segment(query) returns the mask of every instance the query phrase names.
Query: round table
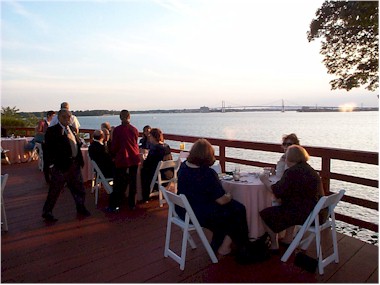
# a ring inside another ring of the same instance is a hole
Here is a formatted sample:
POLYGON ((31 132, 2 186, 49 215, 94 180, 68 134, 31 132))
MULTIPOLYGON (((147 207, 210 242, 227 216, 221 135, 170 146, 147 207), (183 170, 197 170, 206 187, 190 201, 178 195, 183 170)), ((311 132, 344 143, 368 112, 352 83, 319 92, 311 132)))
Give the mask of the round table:
POLYGON ((32 137, 24 137, 20 138, 1 138, 1 145, 4 150, 8 150, 7 155, 11 163, 16 163, 27 162, 29 158, 29 153, 24 150, 25 145, 31 140, 34 138, 32 137))
MULTIPOLYGON (((229 175, 227 180, 222 178, 222 185, 226 192, 230 192, 232 194, 232 198, 241 203, 246 207, 248 228, 250 238, 257 238, 261 236, 265 233, 264 225, 259 213, 262 210, 268 207, 272 206, 272 202, 274 198, 273 194, 267 190, 259 178, 257 174, 249 173, 241 173, 240 181, 234 181, 229 175)), ((270 179, 275 181, 279 180, 274 177, 270 179)))

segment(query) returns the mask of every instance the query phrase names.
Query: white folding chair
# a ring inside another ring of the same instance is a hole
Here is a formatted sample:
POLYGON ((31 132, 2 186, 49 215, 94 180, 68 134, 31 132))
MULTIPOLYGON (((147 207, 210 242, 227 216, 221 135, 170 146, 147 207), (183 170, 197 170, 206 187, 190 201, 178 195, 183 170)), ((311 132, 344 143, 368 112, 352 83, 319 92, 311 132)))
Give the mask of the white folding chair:
POLYGON ((197 247, 189 231, 196 231, 204 246, 209 256, 213 263, 218 263, 218 260, 209 243, 185 195, 182 194, 178 195, 166 190, 164 186, 160 186, 160 189, 164 196, 169 206, 167 227, 165 244, 164 255, 166 257, 170 257, 178 263, 179 263, 181 270, 184 270, 185 266, 187 247, 187 241, 193 250, 197 247), (179 255, 170 248, 171 234, 171 227, 173 223, 183 230, 181 253, 179 255), (186 210, 185 220, 182 220, 177 214, 175 210, 175 205, 178 205, 186 210))
POLYGON ((9 159, 7 154, 9 151, 9 150, 1 148, 1 159, 6 161, 6 163, 11 164, 10 160, 9 159))
POLYGON ((105 177, 97 164, 94 160, 91 160, 92 167, 94 168, 94 171, 96 175, 95 184, 93 188, 92 187, 92 192, 95 192, 95 205, 97 205, 98 201, 99 192, 99 188, 103 187, 107 193, 107 194, 111 194, 113 191, 113 178, 105 178, 105 177))
POLYGON ((3 174, 5 175, 1 175, 1 222, 3 226, 4 230, 4 231, 8 231, 8 226, 6 214, 5 208, 3 195, 4 191, 8 178, 8 174, 3 174))
POLYGON ((28 151, 27 151, 29 155, 28 162, 29 162, 33 160, 37 160, 39 158, 39 154, 38 151, 41 150, 42 150, 41 144, 39 143, 35 143, 33 149, 34 150, 28 151))
POLYGON ((37 143, 36 141, 35 145, 35 149, 33 153, 38 156, 38 167, 40 171, 43 171, 43 165, 44 167, 43 158, 43 152, 41 143, 37 143))
POLYGON ((333 261, 338 264, 339 258, 337 240, 334 209, 345 193, 345 190, 340 190, 340 192, 329 196, 322 196, 319 201, 302 226, 299 230, 292 242, 280 260, 286 262, 297 247, 305 250, 309 247, 315 236, 316 244, 316 248, 318 263, 319 274, 324 274, 324 268, 333 261), (328 228, 331 230, 333 246, 333 253, 327 257, 323 259, 321 244, 321 231, 328 228), (328 207, 327 220, 320 225, 319 214, 319 213, 328 207), (304 237, 305 233, 309 233, 309 236, 304 237))
MULTIPOLYGON (((91 170, 92 175, 90 176, 92 177, 91 180, 91 193, 94 193, 96 189, 96 186, 97 174, 95 170, 94 166, 91 162, 90 164, 91 170)), ((90 161, 92 160, 90 156, 89 155, 88 153, 88 160, 90 161)))
POLYGON ((179 155, 179 159, 182 161, 186 160, 189 155, 189 152, 185 151, 180 151, 179 155))
MULTIPOLYGON (((179 168, 178 164, 182 161, 178 160, 177 161, 171 160, 167 160, 165 161, 160 161, 157 166, 156 169, 155 173, 152 179, 150 186, 150 196, 151 196, 155 195, 153 191, 154 190, 154 186, 157 182, 159 190, 158 192, 159 198, 159 204, 161 208, 165 202, 165 200, 161 191, 159 186, 163 185, 161 184, 169 183, 168 187, 170 187, 171 182, 173 182, 177 180, 177 172, 179 168), (170 169, 170 167, 174 169, 172 178, 163 180, 161 175, 161 171, 166 169, 170 169)), ((176 191, 176 186, 174 191, 175 193, 176 191)))
POLYGON ((221 174, 222 172, 221 166, 220 163, 215 163, 210 167, 215 170, 217 174, 221 174))

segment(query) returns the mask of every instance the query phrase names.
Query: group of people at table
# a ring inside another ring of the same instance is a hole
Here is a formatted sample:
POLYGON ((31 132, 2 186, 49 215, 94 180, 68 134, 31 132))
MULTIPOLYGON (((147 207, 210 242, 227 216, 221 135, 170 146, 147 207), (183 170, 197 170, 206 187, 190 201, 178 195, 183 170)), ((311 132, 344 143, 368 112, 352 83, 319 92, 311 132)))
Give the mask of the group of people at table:
MULTIPOLYGON (((216 161, 212 145, 205 139, 198 139, 193 145, 186 160, 182 162, 178 172, 177 194, 185 194, 201 226, 208 229, 213 233, 211 243, 213 250, 221 256, 235 252, 237 256, 249 254, 249 240, 246 209, 243 204, 233 199, 230 193, 226 192, 216 171, 211 167, 216 161)), ((106 212, 117 213, 123 205, 126 190, 129 186, 128 207, 133 210, 136 206, 136 184, 138 167, 141 163, 141 180, 143 201, 148 202, 150 194, 150 184, 158 163, 163 160, 172 160, 170 147, 165 143, 162 131, 158 128, 144 127, 142 139, 138 145, 139 132, 130 122, 130 113, 123 109, 120 113, 121 124, 111 129, 109 125, 94 132, 93 141, 89 147, 89 155, 98 165, 105 176, 114 178, 113 191, 109 196, 109 203, 106 212)), ((319 200, 324 195, 320 175, 308 164, 309 154, 300 144, 296 134, 283 135, 282 144, 284 152, 276 168, 281 176, 276 183, 272 183, 267 172, 261 173, 259 177, 267 190, 282 202, 259 211, 271 241, 270 249, 273 254, 278 254, 280 245, 289 245, 292 240, 295 225, 302 225, 319 200), (286 230, 284 238, 279 241, 278 234, 286 230)), ((79 148, 80 142, 75 128, 70 126, 71 111, 62 108, 58 113, 58 124, 53 128, 48 128, 45 137, 45 149, 47 153, 47 163, 50 169, 50 182, 49 191, 42 215, 47 222, 54 222, 58 220, 51 214, 65 181, 76 202, 78 214, 85 216, 91 215, 84 207, 85 190, 81 176, 80 167, 84 163, 80 152, 73 147, 73 140, 79 148), (72 132, 74 139, 70 138, 72 132)), ((176 211, 180 217, 184 218, 184 210, 178 207, 176 211)), ((173 171, 162 174, 168 179, 173 175, 173 171)))

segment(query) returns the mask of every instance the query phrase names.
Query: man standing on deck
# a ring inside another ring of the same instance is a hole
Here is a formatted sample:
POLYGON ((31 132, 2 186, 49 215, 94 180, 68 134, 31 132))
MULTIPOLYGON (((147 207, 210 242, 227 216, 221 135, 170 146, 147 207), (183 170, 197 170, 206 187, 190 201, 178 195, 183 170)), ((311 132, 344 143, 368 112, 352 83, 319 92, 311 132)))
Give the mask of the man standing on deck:
POLYGON ((130 113, 126 110, 122 110, 120 113, 121 124, 114 129, 113 134, 111 148, 111 154, 114 158, 116 168, 114 178, 113 192, 110 194, 109 201, 109 207, 105 210, 108 212, 117 212, 119 209, 128 185, 129 185, 128 205, 130 209, 135 209, 136 181, 138 165, 140 163, 139 148, 137 143, 139 134, 138 130, 130 124, 130 113))
MULTIPOLYGON (((73 127, 77 134, 78 132, 79 134, 79 130, 80 124, 76 116, 71 114, 69 125, 73 127)), ((60 106, 61 108, 61 110, 65 110, 69 111, 70 109, 69 103, 67 102, 62 102, 60 106)), ((54 116, 51 121, 50 123, 50 127, 55 125, 58 124, 58 117, 56 116, 54 116)))
POLYGON ((43 207, 43 212, 42 217, 48 222, 56 222, 57 220, 52 214, 53 209, 59 196, 63 189, 66 182, 75 201, 77 212, 80 215, 84 217, 90 216, 89 211, 84 207, 85 197, 85 189, 82 176, 81 169, 84 165, 84 162, 80 148, 81 143, 74 129, 70 125, 71 112, 62 108, 58 113, 58 124, 48 128, 45 135, 45 139, 48 163, 51 170, 51 178, 48 195, 45 203, 43 207))

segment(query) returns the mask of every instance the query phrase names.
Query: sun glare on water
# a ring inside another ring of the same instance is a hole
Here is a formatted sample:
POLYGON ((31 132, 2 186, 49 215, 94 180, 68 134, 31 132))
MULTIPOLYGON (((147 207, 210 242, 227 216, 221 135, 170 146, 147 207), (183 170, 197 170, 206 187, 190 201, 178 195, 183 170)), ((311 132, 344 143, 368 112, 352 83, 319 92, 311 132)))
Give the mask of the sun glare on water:
POLYGON ((342 112, 352 112, 356 106, 354 103, 346 103, 348 104, 340 105, 339 107, 339 111, 342 112))

